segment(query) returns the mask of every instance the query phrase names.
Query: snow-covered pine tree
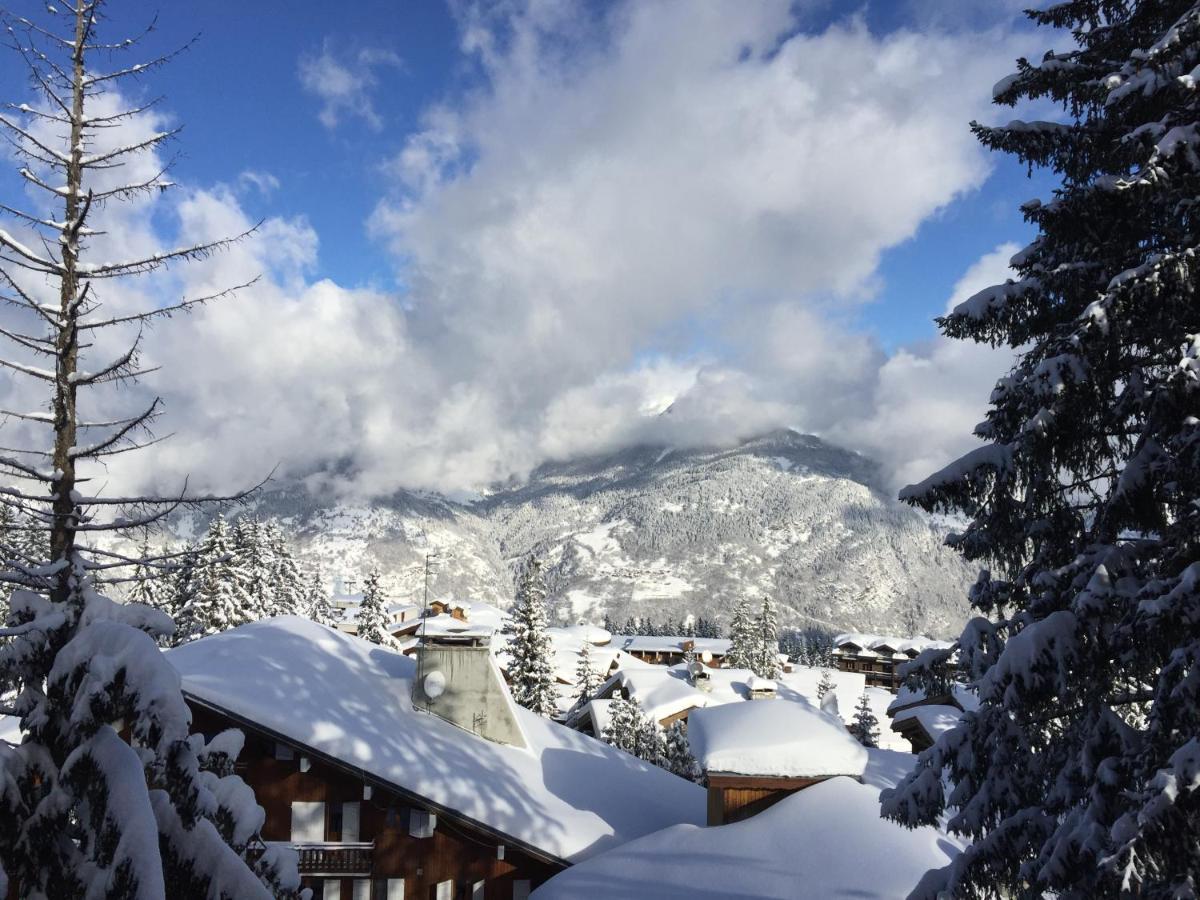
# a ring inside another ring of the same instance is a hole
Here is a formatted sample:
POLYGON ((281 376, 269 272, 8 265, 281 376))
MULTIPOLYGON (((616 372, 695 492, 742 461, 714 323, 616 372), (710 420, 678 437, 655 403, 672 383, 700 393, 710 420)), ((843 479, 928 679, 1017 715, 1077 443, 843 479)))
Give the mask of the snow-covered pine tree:
POLYGON ((768 596, 764 596, 756 626, 756 646, 752 654, 752 670, 760 677, 770 679, 778 679, 782 673, 779 662, 778 617, 773 600, 768 596))
POLYGON ((871 707, 867 693, 864 691, 855 710, 855 716, 849 727, 850 732, 863 746, 871 748, 877 747, 880 734, 878 720, 871 707))
POLYGON ((128 602, 141 604, 170 614, 170 610, 166 609, 168 585, 162 576, 162 572, 145 561, 157 556, 161 556, 166 554, 153 554, 148 541, 144 540, 140 547, 138 563, 134 567, 132 578, 126 597, 128 602))
POLYGON ((334 627, 340 618, 332 603, 324 578, 319 570, 313 569, 305 581, 305 589, 302 609, 308 617, 319 624, 334 627))
POLYGON ((250 601, 250 614, 255 621, 276 616, 274 586, 275 561, 271 549, 267 544, 264 525, 257 516, 239 516, 232 529, 232 544, 244 581, 244 590, 250 601))
POLYGON ((178 614, 178 641, 187 641, 228 630, 258 619, 259 607, 248 591, 249 580, 234 546, 232 533, 224 516, 219 514, 212 521, 194 556, 194 569, 191 575, 193 592, 178 614))
POLYGON ((634 755, 646 762, 663 768, 667 768, 665 740, 663 731, 656 721, 648 715, 641 715, 639 707, 639 721, 635 738, 634 755))
POLYGON ((834 690, 835 684, 829 669, 823 669, 821 677, 816 688, 818 702, 823 701, 827 694, 834 690))
POLYGON ((176 672, 154 642, 174 628, 169 616, 137 603, 114 604, 97 590, 126 580, 129 569, 157 562, 88 544, 100 532, 135 534, 196 497, 107 497, 98 492, 106 456, 137 450, 160 406, 158 399, 131 416, 111 415, 112 388, 137 378, 139 350, 150 320, 194 307, 206 297, 148 306, 144 313, 105 302, 119 294, 130 304, 139 296, 119 279, 218 251, 227 240, 121 260, 120 245, 91 249, 105 240, 104 206, 170 187, 160 174, 121 184, 124 164, 155 152, 175 131, 122 140, 123 127, 143 111, 120 105, 119 86, 165 63, 166 57, 132 65, 122 61, 142 40, 107 40, 96 31, 106 20, 103 0, 66 0, 45 9, 38 23, 0 11, 8 45, 23 60, 40 95, 34 104, 10 104, 0 123, 20 161, 29 193, 0 208, 9 219, 0 230, 0 295, 11 310, 1 334, 12 346, 0 363, 41 399, 23 398, 35 414, 6 413, 7 446, 0 470, 17 481, 0 495, 0 503, 24 512, 49 538, 41 560, 10 559, 2 580, 15 585, 9 618, 0 630, 0 697, 0 712, 20 717, 23 736, 18 746, 0 745, 0 877, 20 897, 164 898, 171 897, 234 897, 254 900, 297 895, 296 857, 272 848, 254 865, 247 856, 262 813, 237 775, 214 772, 215 759, 228 760, 234 750, 228 738, 188 735, 191 719, 176 672), (94 356, 128 333, 126 349, 107 359, 94 356), (123 722, 131 741, 123 741, 113 723, 123 722))
MULTIPOLYGON (((1018 362, 992 393, 987 419, 975 431, 987 443, 901 495, 926 510, 959 510, 972 521, 950 541, 967 559, 988 565, 969 596, 977 612, 957 643, 960 664, 978 693, 980 706, 920 757, 917 769, 884 799, 884 813, 906 824, 933 823, 948 809, 950 829, 974 842, 953 864, 924 883, 955 897, 1195 897, 1200 883, 1200 417, 1200 218, 1200 73, 1200 5, 1194 0, 1066 0, 1029 13, 1034 22, 1073 37, 1073 47, 1027 63, 995 87, 996 102, 1009 106, 1027 98, 1049 98, 1064 105, 1066 122, 973 126, 983 143, 1062 176, 1053 200, 1021 207, 1040 234, 1012 262, 1019 278, 976 294, 939 321, 945 335, 1018 348, 1018 362), (944 798, 942 776, 955 786, 944 798)), ((917 660, 916 674, 945 660, 935 652, 917 660)))
POLYGON ((306 586, 294 553, 278 521, 272 517, 263 524, 263 536, 272 566, 271 581, 273 602, 270 609, 270 615, 304 615, 307 609, 306 599, 306 586))
POLYGON ((386 610, 386 599, 380 581, 380 573, 377 568, 371 570, 364 582, 362 595, 357 614, 357 634, 359 638, 383 645, 390 645, 392 641, 388 628, 388 620, 386 610))
POLYGON ((610 702, 608 722, 602 736, 604 740, 613 746, 632 755, 636 755, 639 734, 642 722, 642 716, 640 706, 636 700, 617 696, 610 702))
POLYGON ((664 739, 664 768, 681 777, 691 781, 699 781, 702 774, 698 763, 690 750, 685 722, 677 720, 666 729, 664 739))
POLYGON ((509 675, 512 697, 518 704, 543 716, 552 716, 558 707, 551 659, 552 645, 547 631, 546 592, 539 560, 531 560, 525 567, 519 582, 507 629, 511 637, 508 648, 510 656, 509 675))
POLYGON ((588 703, 594 696, 601 684, 601 680, 594 667, 591 654, 591 645, 589 641, 583 640, 575 673, 576 683, 576 696, 575 707, 580 707, 588 703))
POLYGON ((750 612, 749 601, 744 598, 736 605, 730 629, 730 637, 731 645, 725 660, 725 666, 732 668, 752 668, 759 645, 757 630, 750 612))

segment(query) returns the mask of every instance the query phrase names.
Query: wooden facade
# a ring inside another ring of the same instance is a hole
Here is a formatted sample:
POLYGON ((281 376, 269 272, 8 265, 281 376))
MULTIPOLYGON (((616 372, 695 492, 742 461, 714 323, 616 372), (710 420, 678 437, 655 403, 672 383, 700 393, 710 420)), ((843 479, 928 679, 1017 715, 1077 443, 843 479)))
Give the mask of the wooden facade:
POLYGON ((364 777, 362 773, 263 730, 228 713, 187 698, 194 714, 194 729, 210 736, 232 726, 243 730, 247 741, 235 770, 253 790, 266 815, 262 836, 265 841, 289 843, 299 851, 303 884, 314 889, 314 900, 523 900, 529 891, 563 868, 566 864, 435 805, 399 787, 364 777))
POLYGON ((709 826, 728 824, 749 818, 763 811, 791 794, 827 779, 823 777, 803 778, 750 776, 721 773, 708 773, 707 822, 709 826))

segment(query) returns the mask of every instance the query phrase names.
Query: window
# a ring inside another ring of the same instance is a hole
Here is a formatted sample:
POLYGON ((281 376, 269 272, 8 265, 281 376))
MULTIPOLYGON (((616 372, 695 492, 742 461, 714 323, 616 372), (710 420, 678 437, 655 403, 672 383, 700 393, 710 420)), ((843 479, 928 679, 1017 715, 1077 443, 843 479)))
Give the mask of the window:
POLYGON ((358 801, 342 803, 341 808, 341 841, 346 842, 358 842, 360 838, 360 805, 358 801))
POLYGON ((319 802, 296 801, 291 804, 291 841, 298 843, 319 843, 325 841, 325 803, 319 802))
POLYGON ((374 895, 371 900, 405 900, 405 883, 403 878, 380 878, 375 881, 374 895))
POLYGON ((486 882, 483 880, 479 880, 472 885, 471 892, 471 900, 485 900, 485 896, 486 882))
POLYGON ((513 900, 528 900, 531 889, 531 882, 528 880, 514 880, 513 885, 513 900))
POLYGON ((371 900, 371 882, 367 879, 355 879, 352 883, 352 891, 351 896, 352 900, 371 900))
POLYGON ((295 756, 294 750, 292 747, 281 742, 276 742, 274 749, 274 757, 276 760, 287 761, 293 760, 295 756))
POLYGON ((341 900, 341 881, 337 879, 326 879, 323 884, 322 900, 341 900))
POLYGON ((446 880, 436 884, 435 895, 435 900, 454 900, 453 893, 454 884, 452 880, 446 880))

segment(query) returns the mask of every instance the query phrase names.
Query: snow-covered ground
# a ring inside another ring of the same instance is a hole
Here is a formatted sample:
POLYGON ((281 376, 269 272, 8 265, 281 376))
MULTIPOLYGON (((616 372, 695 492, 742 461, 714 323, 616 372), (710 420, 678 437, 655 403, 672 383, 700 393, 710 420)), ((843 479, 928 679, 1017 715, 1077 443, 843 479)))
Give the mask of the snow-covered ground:
POLYGON ((945 866, 959 850, 955 842, 929 826, 911 830, 879 818, 879 791, 894 784, 915 761, 911 755, 871 749, 863 783, 841 776, 800 791, 747 820, 719 827, 674 826, 636 840, 566 870, 534 891, 533 900, 578 900, 582 898, 680 900, 728 900, 732 898, 759 898, 763 900, 830 900, 844 897, 859 900, 901 900, 929 869, 945 866))

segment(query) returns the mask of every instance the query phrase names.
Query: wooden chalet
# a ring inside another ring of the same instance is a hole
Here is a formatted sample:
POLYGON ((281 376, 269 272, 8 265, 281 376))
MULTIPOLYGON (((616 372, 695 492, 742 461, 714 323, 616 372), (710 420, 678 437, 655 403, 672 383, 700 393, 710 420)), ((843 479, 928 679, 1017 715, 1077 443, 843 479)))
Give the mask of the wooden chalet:
POLYGON ((950 643, 923 638, 900 638, 858 634, 843 634, 834 638, 831 654, 836 667, 842 671, 863 673, 868 687, 880 687, 896 693, 903 681, 898 672, 899 666, 916 658, 923 650, 931 648, 948 648, 950 643))
POLYGON ((620 649, 643 662, 671 666, 682 662, 691 654, 710 668, 719 668, 728 654, 731 642, 727 639, 700 638, 681 636, 655 636, 635 635, 615 638, 620 642, 620 649))
POLYGON ((794 793, 841 775, 861 779, 868 758, 865 749, 845 730, 844 726, 808 704, 789 700, 756 700, 697 709, 691 714, 688 727, 690 748, 706 774, 707 789, 707 825, 722 825, 752 817, 794 793))
POLYGON ((592 854, 672 824, 702 822, 703 793, 699 787, 650 765, 630 765, 627 755, 513 705, 488 646, 477 641, 428 641, 414 659, 297 617, 283 617, 250 624, 170 650, 167 657, 179 672, 196 730, 211 736, 233 726, 247 738, 236 768, 266 812, 262 840, 285 843, 297 850, 303 882, 319 900, 519 900, 553 874, 592 854))

